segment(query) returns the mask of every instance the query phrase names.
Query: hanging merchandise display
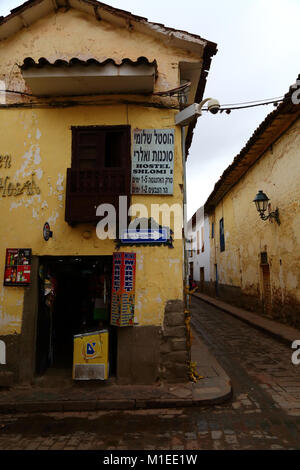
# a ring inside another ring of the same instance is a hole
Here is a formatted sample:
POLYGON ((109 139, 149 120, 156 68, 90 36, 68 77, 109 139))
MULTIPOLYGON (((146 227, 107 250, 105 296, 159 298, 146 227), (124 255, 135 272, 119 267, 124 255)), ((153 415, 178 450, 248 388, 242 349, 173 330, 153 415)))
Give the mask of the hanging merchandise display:
POLYGON ((93 314, 94 320, 105 321, 109 321, 109 277, 106 268, 104 268, 103 272, 99 273, 95 276, 93 289, 94 289, 93 297, 94 299, 94 310, 93 314))
POLYGON ((48 271, 46 278, 44 280, 44 288, 45 304, 48 309, 47 313, 48 317, 49 325, 49 339, 48 337, 49 344, 48 353, 49 351, 48 357, 49 365, 53 365, 54 355, 54 337, 53 339, 54 334, 53 325, 54 303, 57 292, 57 282, 55 277, 48 271))
POLYGON ((114 253, 113 258, 112 294, 111 305, 111 325, 120 327, 133 326, 134 322, 135 298, 135 286, 136 264, 136 253, 114 253))
POLYGON ((50 307, 51 306, 53 305, 55 299, 57 287, 56 279, 49 273, 48 274, 44 281, 44 294, 46 298, 46 305, 50 307))

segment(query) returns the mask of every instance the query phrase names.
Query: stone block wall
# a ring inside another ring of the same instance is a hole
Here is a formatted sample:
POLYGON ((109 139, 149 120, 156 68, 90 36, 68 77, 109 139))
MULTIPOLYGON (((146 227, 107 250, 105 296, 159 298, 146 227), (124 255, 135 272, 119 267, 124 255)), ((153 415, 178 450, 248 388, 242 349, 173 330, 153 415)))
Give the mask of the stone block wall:
POLYGON ((187 329, 185 324, 184 305, 182 301, 176 300, 172 300, 167 302, 165 310, 164 324, 161 332, 160 353, 160 364, 159 371, 161 380, 168 382, 184 382, 188 380, 188 359, 189 357, 187 347, 187 329))

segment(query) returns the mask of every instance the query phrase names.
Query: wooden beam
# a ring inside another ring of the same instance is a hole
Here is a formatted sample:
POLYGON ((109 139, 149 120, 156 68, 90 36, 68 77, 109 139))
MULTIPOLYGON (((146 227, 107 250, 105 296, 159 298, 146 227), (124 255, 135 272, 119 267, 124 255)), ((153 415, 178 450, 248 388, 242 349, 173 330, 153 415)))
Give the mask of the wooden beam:
POLYGON ((19 16, 21 20, 23 27, 28 28, 29 26, 29 25, 25 20, 23 15, 22 14, 21 12, 19 15, 19 16))
POLYGON ((94 7, 94 11, 96 19, 99 21, 103 20, 102 19, 99 12, 99 7, 95 5, 94 7))
POLYGON ((56 13, 59 9, 59 5, 57 4, 57 0, 52 0, 54 10, 56 13))

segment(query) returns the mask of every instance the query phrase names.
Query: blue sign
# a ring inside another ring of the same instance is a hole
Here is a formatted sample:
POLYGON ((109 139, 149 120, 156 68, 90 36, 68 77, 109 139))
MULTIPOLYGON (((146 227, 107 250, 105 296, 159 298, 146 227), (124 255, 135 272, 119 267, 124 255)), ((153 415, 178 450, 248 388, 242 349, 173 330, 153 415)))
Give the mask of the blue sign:
POLYGON ((91 355, 95 354, 95 351, 96 343, 87 343, 86 348, 86 353, 87 355, 91 355))
POLYGON ((121 243, 131 244, 138 244, 165 243, 169 240, 167 228, 156 228, 154 229, 143 229, 139 230, 131 229, 123 231, 121 238, 121 243))

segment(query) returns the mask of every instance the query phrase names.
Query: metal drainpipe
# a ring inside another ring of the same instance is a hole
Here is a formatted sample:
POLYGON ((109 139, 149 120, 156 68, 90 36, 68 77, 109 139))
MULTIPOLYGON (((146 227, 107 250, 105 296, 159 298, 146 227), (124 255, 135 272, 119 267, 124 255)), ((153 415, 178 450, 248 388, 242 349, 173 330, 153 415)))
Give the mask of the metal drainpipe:
MULTIPOLYGON (((183 125, 181 128, 182 150, 182 155, 183 177, 183 237, 184 259, 184 302, 185 312, 189 312, 189 305, 190 301, 189 297, 189 271, 188 258, 186 237, 187 235, 187 208, 186 203, 187 205, 186 184, 186 163, 185 140, 185 128, 183 125)), ((191 352, 189 349, 189 360, 191 360, 191 352)))

